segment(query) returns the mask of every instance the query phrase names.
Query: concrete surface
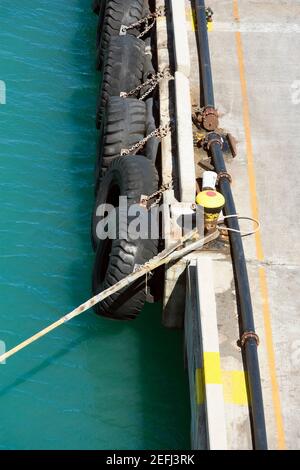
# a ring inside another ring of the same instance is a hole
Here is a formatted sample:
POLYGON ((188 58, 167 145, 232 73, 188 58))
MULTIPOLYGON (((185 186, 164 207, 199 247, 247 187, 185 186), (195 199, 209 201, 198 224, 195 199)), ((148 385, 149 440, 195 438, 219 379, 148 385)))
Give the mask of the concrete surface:
MULTIPOLYGON (((298 136, 300 121, 300 0, 210 0, 207 4, 215 12, 213 30, 209 33, 216 101, 221 117, 221 126, 232 133, 238 140, 238 158, 228 161, 228 169, 234 178, 233 189, 239 214, 259 218, 261 225, 260 235, 244 239, 244 243, 248 265, 257 332, 261 340, 259 352, 269 447, 273 449, 300 449, 300 393, 300 370, 299 274, 300 245, 299 238, 299 219, 297 215, 297 204, 300 200, 300 193, 298 181, 300 142, 298 136)), ((234 292, 230 267, 223 264, 219 272, 221 277, 219 304, 219 335, 223 369, 241 369, 240 354, 235 343, 237 338, 236 315, 234 308, 234 292)), ((243 411, 234 403, 227 408, 230 423, 231 447, 249 448, 249 424, 243 411), (239 443, 235 436, 240 430, 239 443)), ((197 67, 191 72, 192 88, 192 100, 197 89, 197 67)), ((193 24, 191 14, 187 11, 190 28, 190 42, 193 36, 193 24)), ((186 1, 187 9, 190 2, 186 1)))

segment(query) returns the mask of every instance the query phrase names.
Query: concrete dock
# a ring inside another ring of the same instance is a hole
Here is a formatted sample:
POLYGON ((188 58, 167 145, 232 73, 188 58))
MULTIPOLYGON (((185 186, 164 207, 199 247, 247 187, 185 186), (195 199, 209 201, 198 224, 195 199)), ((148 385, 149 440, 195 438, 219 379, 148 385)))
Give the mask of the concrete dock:
MULTIPOLYGON (((254 236, 245 238, 244 243, 249 273, 257 333, 260 338, 259 354, 269 449, 300 449, 299 389, 300 383, 299 261, 300 257, 299 227, 300 223, 297 214, 297 204, 300 200, 298 180, 300 145, 298 137, 300 122, 300 1, 254 0, 212 0, 206 4, 214 10, 214 20, 209 29, 209 35, 216 103, 221 119, 221 127, 235 136, 238 142, 238 155, 236 159, 228 158, 227 167, 233 178, 233 190, 239 215, 252 217, 260 221, 262 230, 254 236)), ((229 257, 214 260, 215 281, 222 374, 226 408, 228 449, 251 448, 250 429, 241 356, 236 342, 238 337, 237 315, 232 271, 229 257)), ((185 1, 191 51, 195 54, 195 26, 190 1, 185 1)), ((191 78, 192 100, 198 93, 197 66, 191 78)), ((253 225, 243 221, 240 228, 247 230, 253 225)))

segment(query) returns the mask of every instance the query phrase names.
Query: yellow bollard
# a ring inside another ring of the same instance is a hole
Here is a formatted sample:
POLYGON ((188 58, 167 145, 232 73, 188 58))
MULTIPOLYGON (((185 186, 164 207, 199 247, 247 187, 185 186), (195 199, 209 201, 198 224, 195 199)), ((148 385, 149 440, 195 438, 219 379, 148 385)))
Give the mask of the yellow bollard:
POLYGON ((216 191, 210 189, 201 192, 197 195, 196 200, 196 204, 204 208, 204 222, 206 231, 208 232, 215 231, 219 217, 219 216, 225 204, 225 199, 222 194, 216 191))

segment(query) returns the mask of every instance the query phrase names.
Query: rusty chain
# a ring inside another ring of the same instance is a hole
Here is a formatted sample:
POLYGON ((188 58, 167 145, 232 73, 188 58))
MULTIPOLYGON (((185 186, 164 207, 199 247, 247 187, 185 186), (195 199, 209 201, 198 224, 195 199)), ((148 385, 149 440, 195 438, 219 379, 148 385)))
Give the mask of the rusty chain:
POLYGON ((172 80, 175 78, 171 74, 169 69, 165 69, 164 71, 154 74, 148 79, 144 82, 128 92, 122 92, 120 93, 120 97, 125 98, 123 99, 133 96, 137 93, 143 89, 148 86, 151 87, 138 99, 141 101, 145 99, 156 87, 163 79, 167 79, 172 80))
POLYGON ((140 39, 143 37, 152 29, 156 22, 158 17, 164 16, 165 14, 165 9, 163 8, 157 8, 154 13, 149 13, 148 15, 134 23, 130 24, 129 26, 123 25, 121 25, 119 35, 123 36, 127 34, 127 31, 131 29, 138 28, 143 25, 145 25, 145 27, 143 31, 136 37, 140 39))
POLYGON ((120 155, 122 156, 126 156, 135 153, 143 147, 150 139, 154 137, 160 139, 161 139, 167 136, 172 130, 171 122, 166 125, 162 125, 154 130, 152 132, 128 149, 122 149, 120 155))
POLYGON ((160 189, 149 195, 143 195, 141 196, 140 205, 148 209, 150 209, 153 207, 158 205, 162 199, 163 193, 171 189, 173 189, 173 181, 168 182, 170 183, 162 184, 160 188, 160 189), (154 203, 149 206, 148 207, 148 202, 158 197, 158 199, 156 199, 154 203))

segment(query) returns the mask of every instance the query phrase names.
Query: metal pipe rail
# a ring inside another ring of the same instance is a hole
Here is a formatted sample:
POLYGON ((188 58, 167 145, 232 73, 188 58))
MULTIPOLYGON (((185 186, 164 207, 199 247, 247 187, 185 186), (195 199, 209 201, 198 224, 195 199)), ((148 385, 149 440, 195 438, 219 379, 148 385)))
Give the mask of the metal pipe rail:
MULTIPOLYGON (((261 450, 268 449, 267 440, 259 365, 257 352, 258 338, 255 333, 255 329, 252 304, 247 269, 243 246, 240 233, 230 231, 229 233, 237 294, 242 346, 247 373, 249 399, 251 414, 251 423, 252 437, 254 449, 261 450)), ((215 105, 207 26, 205 0, 195 0, 197 23, 198 44, 201 78, 203 93, 203 105, 213 107, 215 105)), ((209 151, 216 173, 227 173, 222 150, 222 143, 218 134, 211 132, 207 137, 209 151)), ((224 211, 226 216, 235 215, 236 210, 229 179, 224 177, 219 182, 220 189, 226 200, 224 211)), ((239 230, 239 224, 236 217, 227 218, 228 227, 235 230, 239 230)))

